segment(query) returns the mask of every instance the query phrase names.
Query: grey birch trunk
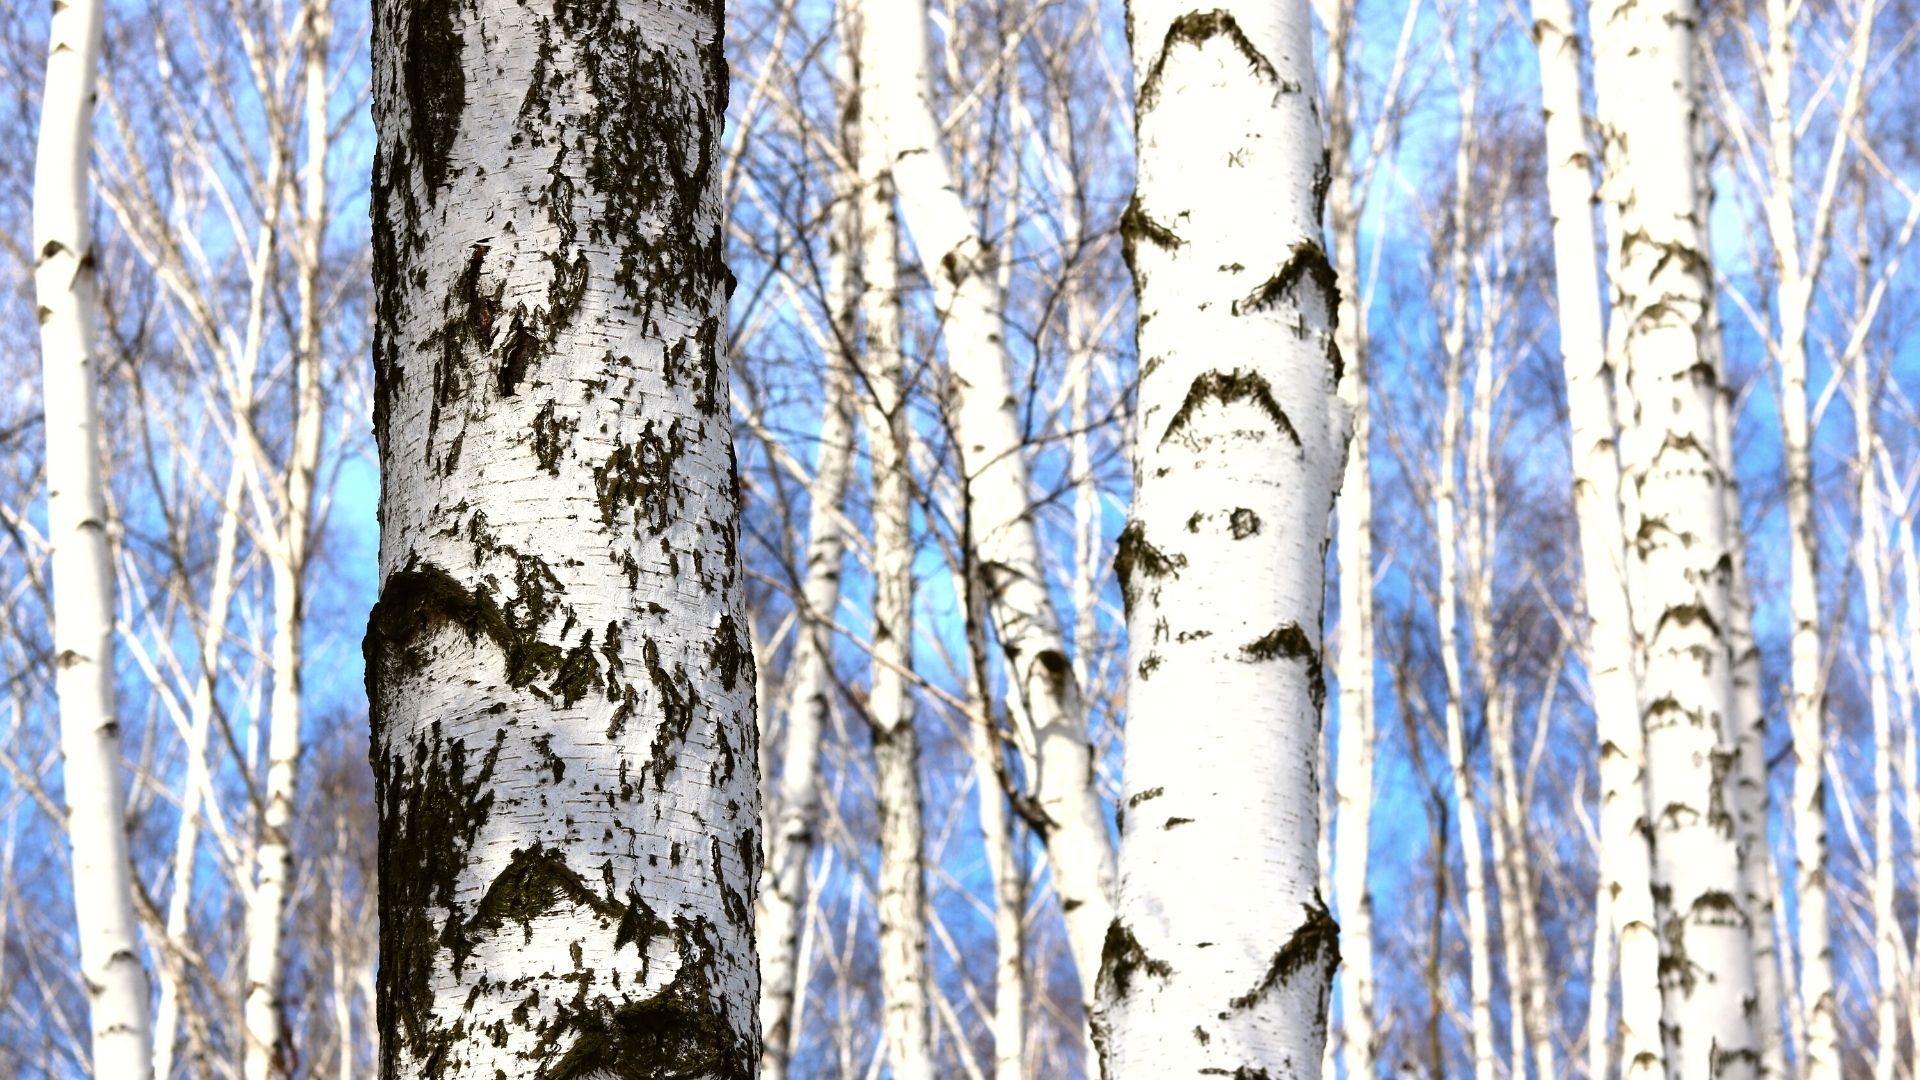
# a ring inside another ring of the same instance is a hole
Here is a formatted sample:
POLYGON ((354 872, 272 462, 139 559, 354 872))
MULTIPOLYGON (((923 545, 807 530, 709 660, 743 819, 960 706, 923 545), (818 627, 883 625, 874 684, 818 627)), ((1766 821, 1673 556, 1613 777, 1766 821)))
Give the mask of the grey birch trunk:
POLYGON ((299 320, 294 361, 295 405, 293 440, 286 471, 284 514, 269 556, 274 594, 272 662, 274 675, 269 717, 268 764, 260 838, 255 850, 254 885, 248 892, 244 1074, 248 1080, 263 1080, 290 1073, 281 987, 283 963, 281 944, 292 882, 291 825, 297 791, 301 751, 304 582, 315 475, 319 463, 324 416, 320 376, 319 282, 322 245, 327 225, 325 166, 329 142, 327 55, 331 33, 329 0, 307 0, 303 63, 306 157, 301 178, 297 291, 299 320))
MULTIPOLYGON (((761 950, 761 1019, 763 1039, 760 1069, 763 1080, 780 1080, 786 1075, 789 1049, 795 1033, 796 963, 807 878, 820 811, 819 756, 832 688, 831 659, 845 545, 839 522, 851 472, 855 426, 853 392, 850 376, 857 336, 860 289, 856 250, 860 240, 859 194, 851 177, 842 176, 832 214, 827 288, 838 352, 827 355, 827 401, 820 419, 818 460, 809 493, 808 545, 800 627, 790 667, 788 699, 791 705, 781 756, 781 785, 771 807, 767 857, 757 907, 757 932, 761 950)), ((857 97, 843 105, 843 126, 859 108, 857 97)), ((852 140, 843 129, 842 145, 851 148, 852 140)), ((763 731, 772 713, 763 707, 763 731)), ((843 40, 842 53, 851 54, 852 44, 843 40)))
POLYGON ((381 592, 365 639, 380 843, 379 1032, 382 1076, 585 1078, 609 1075, 750 1078, 760 1054, 751 898, 761 854, 753 697, 756 683, 737 548, 738 485, 731 442, 718 149, 727 91, 719 1, 381 0, 374 7, 375 428, 382 464, 381 592))
POLYGON ((1634 610, 1646 667, 1642 708, 1661 926, 1664 1025, 1670 1075, 1681 1080, 1751 1077, 1759 1072, 1761 1045, 1756 1024, 1752 905, 1745 884, 1739 821, 1740 748, 1729 728, 1734 712, 1729 626, 1732 616, 1731 571, 1737 528, 1726 516, 1717 355, 1703 346, 1711 324, 1712 292, 1697 201, 1700 167, 1694 143, 1694 10, 1688 0, 1629 3, 1605 0, 1593 9, 1596 78, 1607 173, 1605 193, 1620 230, 1613 291, 1631 410, 1624 418, 1623 461, 1632 492, 1628 529, 1634 610))
POLYGON ((114 680, 114 579, 103 470, 98 451, 95 253, 90 229, 92 126, 104 10, 99 0, 68 0, 53 7, 33 181, 32 242, 42 364, 54 684, 58 710, 81 984, 87 995, 93 1075, 143 1080, 151 1069, 147 979, 135 925, 114 680))
MULTIPOLYGON (((1534 0, 1533 27, 1540 65, 1560 347, 1568 399, 1573 489, 1587 621, 1587 675, 1594 706, 1600 757, 1601 876, 1608 894, 1604 919, 1596 914, 1595 936, 1610 936, 1622 989, 1619 1031, 1623 1080, 1648 1080, 1666 1075, 1660 1026, 1659 962, 1644 781, 1645 755, 1635 641, 1628 599, 1625 533, 1621 515, 1620 468, 1613 388, 1594 252, 1593 174, 1582 99, 1581 44, 1568 0, 1534 0)), ((1596 1078, 1611 1075, 1606 1061, 1613 1038, 1605 1026, 1610 988, 1597 976, 1593 990, 1598 1023, 1589 1023, 1589 1073, 1596 1078)), ((1596 955, 1607 945, 1596 941, 1596 955)))
POLYGON ((1320 204, 1328 183, 1306 0, 1196 7, 1185 0, 1135 0, 1131 7, 1138 108, 1138 186, 1122 226, 1139 302, 1139 387, 1134 504, 1115 561, 1129 613, 1128 717, 1119 907, 1106 939, 1095 1028, 1107 1080, 1192 1074, 1318 1076, 1340 934, 1319 892, 1319 741, 1324 700, 1321 648, 1325 548, 1348 439, 1334 330, 1338 303, 1334 272, 1321 245, 1320 204), (1192 723, 1193 694, 1208 692, 1207 724, 1192 723))
POLYGON ((972 505, 973 538, 987 581, 989 606, 1012 686, 1010 712, 1032 757, 1028 764, 1032 800, 1047 819, 1043 834, 1084 996, 1089 998, 1112 908, 1114 854, 1097 789, 1086 716, 1061 619, 1048 590, 1045 563, 1034 520, 1024 442, 1001 323, 1006 305, 996 273, 996 256, 980 236, 943 154, 928 81, 927 10, 924 0, 890 0, 861 6, 866 37, 862 77, 871 91, 865 107, 875 120, 868 130, 883 140, 905 225, 930 272, 954 380, 953 422, 972 505))
POLYGON ((1354 180, 1352 102, 1346 88, 1347 53, 1352 44, 1354 4, 1342 0, 1327 25, 1328 223, 1337 274, 1346 285, 1340 295, 1335 341, 1345 365, 1336 388, 1351 418, 1352 431, 1337 508, 1336 539, 1340 617, 1336 657, 1339 702, 1334 775, 1335 811, 1332 877, 1340 930, 1340 1024, 1337 1042, 1349 1078, 1376 1076, 1378 1047, 1373 1018, 1372 897, 1368 884, 1375 736, 1370 447, 1367 326, 1359 301, 1359 217, 1354 180))

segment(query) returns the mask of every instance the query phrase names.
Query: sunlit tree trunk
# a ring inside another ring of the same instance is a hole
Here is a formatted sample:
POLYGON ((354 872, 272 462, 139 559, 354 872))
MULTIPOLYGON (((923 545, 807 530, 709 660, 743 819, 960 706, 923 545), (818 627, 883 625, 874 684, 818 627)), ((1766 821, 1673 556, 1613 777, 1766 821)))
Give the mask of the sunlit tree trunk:
MULTIPOLYGON (((1466 347, 1472 308, 1469 245, 1478 232, 1470 221, 1478 71, 1457 69, 1459 136, 1455 154, 1447 269, 1450 292, 1449 309, 1442 331, 1444 402, 1433 491, 1434 539, 1438 555, 1438 594, 1436 604, 1439 648, 1445 680, 1444 730, 1445 750, 1457 816, 1469 967, 1467 1031, 1475 1080, 1493 1080, 1495 1069, 1489 917, 1478 798, 1465 735, 1465 689, 1459 638, 1461 562, 1459 471, 1466 347)), ((1477 19, 1469 18, 1466 33, 1470 40, 1477 31, 1477 19)))
POLYGON ((914 584, 912 518, 911 430, 901 343, 895 165, 887 133, 899 87, 888 84, 888 51, 900 48, 879 9, 897 6, 895 0, 852 3, 858 45, 860 123, 858 163, 863 189, 859 216, 863 314, 867 338, 860 381, 872 479, 874 544, 873 659, 868 708, 874 748, 880 839, 880 872, 877 897, 884 1042, 891 1075, 902 1080, 930 1080, 934 1073, 927 960, 927 914, 924 883, 924 837, 918 768, 918 743, 911 692, 914 584))
POLYGON ((1768 118, 1770 185, 1764 205, 1772 239, 1779 305, 1780 418, 1783 437, 1789 565, 1790 690, 1787 713, 1794 761, 1791 815, 1796 863, 1797 934, 1800 964, 1798 1003, 1807 1030, 1801 1074, 1806 1080, 1836 1080, 1840 1067, 1828 892, 1828 832, 1826 808, 1823 644, 1818 575, 1818 545, 1813 504, 1807 337, 1815 267, 1804 267, 1793 204, 1796 171, 1792 86, 1796 47, 1792 0, 1767 0, 1768 45, 1763 80, 1768 118))
MULTIPOLYGON (((1595 935, 1612 937, 1622 989, 1620 1028, 1622 1078, 1644 1080, 1665 1076, 1660 1028, 1659 951, 1646 831, 1645 762, 1634 639, 1628 600, 1613 383, 1617 374, 1609 368, 1596 258, 1592 165, 1582 101, 1581 43, 1568 0, 1533 0, 1533 36, 1539 56, 1560 347, 1568 400, 1574 506, 1587 620, 1587 676, 1594 707, 1600 758, 1601 875, 1607 891, 1606 920, 1596 916, 1595 935)), ((1598 1023, 1589 1023, 1589 1072, 1595 1078, 1608 1076, 1612 1031, 1605 1026, 1610 988, 1598 975, 1592 989, 1598 1023)))
POLYGON ((1762 1051, 1756 1025, 1752 904, 1745 888, 1738 821, 1740 750, 1728 728, 1734 706, 1730 669, 1731 574, 1738 524, 1727 521, 1717 402, 1720 386, 1716 354, 1702 348, 1713 299, 1696 199, 1700 168, 1694 144, 1694 8, 1685 0, 1631 3, 1605 0, 1594 7, 1595 69, 1607 178, 1604 192, 1618 221, 1619 249, 1612 291, 1632 412, 1623 417, 1622 459, 1633 493, 1628 528, 1636 626, 1645 658, 1642 712, 1661 924, 1664 1025, 1670 1075, 1685 1080, 1754 1076, 1762 1051))
POLYGON ((1349 428, 1338 396, 1335 275, 1320 244, 1320 201, 1327 184, 1306 0, 1196 7, 1183 0, 1136 0, 1131 9, 1138 108, 1138 188, 1122 224, 1139 300, 1140 377, 1134 505, 1115 560, 1129 611, 1128 717, 1120 903, 1106 940, 1096 1027, 1108 1080, 1179 1075, 1318 1075, 1339 937, 1319 890, 1319 735, 1324 696, 1320 648, 1328 517, 1340 480, 1349 428), (1196 692, 1207 697, 1207 724, 1192 723, 1196 692))
POLYGON ((325 163, 331 134, 327 58, 331 34, 329 0, 307 0, 303 58, 306 158, 301 175, 297 288, 298 300, 292 443, 285 476, 285 507, 269 556, 274 593, 272 662, 274 674, 269 720, 268 763, 254 881, 248 895, 244 1074, 248 1080, 263 1080, 290 1072, 282 996, 283 932, 292 884, 293 860, 290 836, 302 746, 302 684, 304 589, 315 475, 319 465, 324 416, 319 298, 322 246, 327 224, 325 163))
MULTIPOLYGON (((831 218, 827 286, 836 350, 827 355, 826 405, 821 415, 815 472, 809 492, 808 542, 800 626, 788 675, 790 709, 781 754, 781 784, 771 806, 767 864, 762 876, 756 931, 761 953, 762 1078, 783 1079, 794 1031, 796 960, 807 877, 820 812, 819 755, 833 689, 831 661, 845 544, 839 523, 852 469, 854 409, 851 363, 857 340, 860 282, 857 253, 860 242, 859 192, 851 174, 842 173, 831 218)), ((849 89, 856 96, 842 106, 843 127, 849 128, 858 111, 857 90, 849 89)), ((843 40, 841 50, 849 55, 842 74, 851 72, 852 42, 843 40)), ((853 148, 852 132, 844 129, 842 146, 853 148)))
POLYGON ((1372 895, 1368 884, 1375 739, 1372 520, 1367 326, 1359 301, 1359 221, 1352 150, 1354 102, 1347 89, 1348 52, 1356 47, 1353 37, 1354 3, 1338 0, 1321 9, 1328 36, 1325 92, 1329 135, 1327 221, 1341 288, 1334 339, 1345 364, 1337 389, 1351 419, 1352 431, 1338 503, 1336 535, 1340 621, 1337 639, 1336 669, 1339 690, 1334 779, 1335 799, 1332 874, 1341 948, 1339 1051, 1349 1078, 1371 1078, 1377 1074, 1372 951, 1372 895))
POLYGON ((81 982, 88 1000, 93 1074, 102 1077, 146 1078, 151 1068, 147 979, 135 926, 114 681, 114 571, 109 539, 95 385, 100 376, 96 331, 96 255, 90 230, 92 126, 104 10, 99 0, 69 0, 53 7, 33 182, 32 241, 42 363, 54 684, 58 711, 81 982))
POLYGON ((375 427, 382 467, 381 591, 365 640, 380 843, 379 1029, 382 1077, 751 1077, 759 1057, 751 899, 761 853, 753 698, 756 684, 737 543, 738 486, 731 443, 718 147, 727 92, 720 3, 383 0, 374 6, 375 427))
POLYGON ((1060 617, 1048 590, 1044 559, 1032 511, 1022 429, 1001 322, 1006 305, 995 270, 997 256, 980 235, 942 151, 928 77, 927 8, 924 0, 864 4, 866 47, 862 76, 871 92, 866 106, 883 136, 904 223, 932 280, 954 383, 953 423, 972 504, 972 538, 987 581, 991 617, 1008 668, 1014 718, 1034 758, 1027 764, 1033 801, 1047 821, 1043 834, 1083 991, 1088 998, 1112 911, 1114 854, 1097 790, 1086 718, 1060 617))

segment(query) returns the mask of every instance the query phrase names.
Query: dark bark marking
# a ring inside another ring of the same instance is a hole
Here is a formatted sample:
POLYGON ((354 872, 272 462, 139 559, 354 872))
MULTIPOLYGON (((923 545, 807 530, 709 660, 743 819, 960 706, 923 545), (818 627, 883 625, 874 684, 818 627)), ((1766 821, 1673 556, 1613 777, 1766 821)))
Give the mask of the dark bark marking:
POLYGON ((1136 574, 1144 577, 1159 578, 1174 575, 1188 564, 1186 557, 1178 554, 1167 555, 1146 539, 1144 525, 1137 520, 1128 524, 1118 538, 1114 560, 1115 572, 1122 590, 1124 605, 1129 615, 1137 598, 1136 574))
POLYGON ((1312 283, 1317 289, 1328 314, 1329 330, 1337 325, 1338 276, 1319 243, 1305 238, 1293 246, 1287 259, 1276 273, 1233 305, 1232 314, 1245 315, 1272 310, 1291 297, 1295 288, 1303 281, 1312 283))
POLYGON ((1229 373, 1211 369, 1196 377, 1189 388, 1188 394, 1160 438, 1160 445, 1184 429, 1200 406, 1210 399, 1229 404, 1245 401, 1252 404, 1273 421, 1276 428, 1290 438, 1296 447, 1304 447, 1300 436, 1274 395, 1271 385, 1260 373, 1235 369, 1229 373))
POLYGON ((1127 997, 1135 974, 1141 971, 1159 978, 1169 977, 1174 970, 1168 963, 1150 957, 1130 929, 1117 918, 1110 925, 1104 942, 1098 979, 1100 1000, 1114 1001, 1127 997))
POLYGON ((1311 964, 1316 965, 1322 976, 1320 983, 1323 995, 1340 960, 1338 925, 1321 899, 1317 895, 1312 903, 1302 905, 1306 919, 1273 956, 1265 973, 1251 990, 1230 1000, 1229 1007, 1236 1010, 1251 1009, 1270 990, 1291 980, 1294 975, 1311 964))
POLYGON ((1150 111, 1157 101, 1161 79, 1174 46, 1185 43, 1199 48, 1214 37, 1224 36, 1247 59, 1251 71, 1269 82, 1279 82, 1277 70, 1246 34, 1234 16, 1225 10, 1216 9, 1205 12, 1187 12, 1172 21, 1163 42, 1139 88, 1137 111, 1144 113, 1150 111))
POLYGON ((456 0, 414 0, 407 16, 406 44, 402 60, 402 74, 411 122, 412 145, 420 163, 428 204, 432 205, 447 178, 448 156, 459 129, 466 102, 465 74, 462 62, 463 38, 455 26, 456 0))

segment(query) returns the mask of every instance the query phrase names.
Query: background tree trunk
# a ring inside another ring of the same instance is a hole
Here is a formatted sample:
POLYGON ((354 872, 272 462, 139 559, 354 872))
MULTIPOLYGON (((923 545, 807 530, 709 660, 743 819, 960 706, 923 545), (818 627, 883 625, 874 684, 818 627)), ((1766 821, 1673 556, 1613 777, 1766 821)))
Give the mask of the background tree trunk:
POLYGON ((59 714, 74 904, 83 980, 89 1007, 93 1075, 141 1080, 151 1074, 147 980, 135 926, 114 679, 115 584, 95 394, 101 358, 96 342, 95 253, 90 225, 92 128, 104 10, 99 0, 68 0, 53 8, 33 183, 32 253, 39 320, 45 418, 48 545, 52 598, 54 684, 59 714))
POLYGON ((1694 8, 1685 0, 1624 4, 1606 0, 1594 7, 1595 73, 1606 166, 1605 194, 1618 221, 1620 243, 1613 285, 1630 406, 1623 416, 1623 464, 1633 492, 1626 532, 1633 540, 1629 577, 1636 591, 1634 614, 1646 660, 1642 708, 1661 925, 1664 1022, 1670 1074, 1680 1080, 1756 1076, 1761 1050, 1754 1014, 1753 924, 1737 832, 1740 749, 1726 726, 1734 714, 1728 633, 1733 610, 1728 571, 1739 529, 1725 515, 1726 476, 1719 453, 1717 355, 1703 347, 1713 299, 1695 196, 1700 174, 1694 143, 1694 8))

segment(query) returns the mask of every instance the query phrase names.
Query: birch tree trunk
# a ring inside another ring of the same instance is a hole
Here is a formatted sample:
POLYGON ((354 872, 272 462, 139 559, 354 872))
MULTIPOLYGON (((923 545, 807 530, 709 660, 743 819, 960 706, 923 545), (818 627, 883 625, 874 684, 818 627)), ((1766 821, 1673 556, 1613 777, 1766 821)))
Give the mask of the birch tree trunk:
POLYGON ((1050 595, 1031 503, 1024 442, 1001 324, 1006 304, 995 272, 996 256, 979 234, 941 149, 928 76, 926 0, 890 0, 860 5, 864 16, 863 72, 874 131, 883 140, 905 225, 930 272, 937 305, 945 316, 944 333, 956 396, 953 420, 972 504, 973 539, 987 579, 989 606, 1016 700, 1010 710, 1033 757, 1028 763, 1033 801, 1048 819, 1043 834, 1083 991, 1088 1000, 1112 910, 1114 855, 1097 788, 1085 713, 1059 614, 1050 595))
POLYGON ((307 0, 303 63, 306 157, 301 178, 297 291, 299 320, 294 360, 295 404, 292 446, 286 469, 284 515, 269 554, 274 593, 272 662, 274 673, 269 722, 268 765, 260 839, 255 852, 255 882, 248 895, 244 1073, 248 1080, 262 1080, 289 1073, 281 989, 283 962, 281 943, 293 871, 290 835, 302 745, 302 682, 304 587, 315 476, 319 463, 324 416, 321 383, 319 291, 322 247, 327 225, 325 165, 330 135, 327 56, 331 33, 330 0, 307 0))
POLYGON ((92 126, 104 10, 99 0, 69 0, 53 7, 33 182, 32 243, 42 362, 54 683, 58 709, 81 982, 88 998, 93 1075, 138 1080, 151 1075, 147 982, 135 926, 114 681, 114 580, 103 471, 98 452, 95 256, 90 229, 92 126))
POLYGON ((867 332, 862 379, 872 482, 875 579, 873 657, 868 713, 873 736, 881 854, 877 898, 886 1057, 897 1080, 930 1080, 934 1076, 926 956, 927 934, 918 751, 909 678, 913 663, 913 571, 911 433, 900 332, 896 192, 885 128, 890 111, 883 53, 900 45, 886 34, 876 9, 899 6, 898 0, 854 1, 852 8, 858 45, 859 173, 865 186, 859 216, 863 315, 867 332))
POLYGON ((1874 741, 1873 796, 1874 865, 1871 891, 1875 965, 1875 1080, 1893 1080, 1899 1063, 1899 970, 1903 936, 1896 915, 1896 864, 1894 856, 1893 740, 1888 670, 1888 599, 1883 590, 1884 528, 1873 454, 1875 436, 1873 390, 1865 356, 1855 359, 1852 371, 1860 516, 1858 560, 1869 647, 1868 665, 1869 703, 1874 741))
MULTIPOLYGON (((186 941, 199 852, 201 815, 212 811, 212 800, 202 801, 211 789, 207 756, 217 677, 233 590, 242 475, 234 468, 225 487, 220 522, 216 529, 215 554, 199 657, 201 669, 190 702, 181 816, 172 857, 172 888, 163 925, 168 941, 178 944, 186 941)), ((170 1080, 186 976, 184 966, 170 949, 165 953, 171 969, 161 984, 155 1014, 152 1074, 160 1080, 170 1080)), ((195 1060, 192 1067, 203 1068, 203 1063, 195 1060)))
POLYGON ((738 489, 730 435, 718 149, 727 92, 720 3, 382 0, 374 8, 375 426, 382 462, 381 592, 365 640, 381 838, 379 1016, 382 1077, 752 1077, 760 1053, 750 899, 760 854, 753 668, 737 549, 738 489))
MULTIPOLYGON (((1533 0, 1533 32, 1540 65, 1560 349, 1567 388, 1574 502, 1587 620, 1587 665, 1600 751, 1602 879, 1607 882, 1609 922, 1596 919, 1596 933, 1613 936, 1621 985, 1620 1049, 1623 1080, 1649 1080, 1666 1076, 1660 1029, 1659 959, 1644 785, 1645 751, 1625 563, 1627 546, 1621 514, 1620 469, 1612 385, 1617 374, 1608 364, 1592 208, 1594 185, 1582 97, 1581 44, 1568 0, 1533 0)), ((1609 1076, 1605 1059, 1612 1039, 1590 1028, 1590 1075, 1609 1076)), ((1592 989, 1604 1018, 1610 988, 1596 984, 1592 989)))
POLYGON ((1338 505, 1336 533, 1340 618, 1336 659, 1339 700, 1335 775, 1335 824, 1332 877, 1340 928, 1340 1053, 1349 1078, 1371 1078, 1377 1074, 1377 1039, 1373 1022, 1372 897, 1368 884, 1375 734, 1373 622, 1372 494, 1370 470, 1370 413, 1366 316, 1359 303, 1359 220, 1352 150, 1354 104, 1346 89, 1348 51, 1353 45, 1354 3, 1342 0, 1322 10, 1328 35, 1326 80, 1329 179, 1327 215, 1336 271, 1346 286, 1340 293, 1334 341, 1345 363, 1337 388, 1353 425, 1338 505))
POLYGON ((1624 418, 1623 463, 1634 492, 1627 528, 1636 601, 1633 612, 1645 657, 1642 711, 1661 923, 1664 1023, 1670 1076, 1685 1079, 1756 1076, 1761 1050, 1754 1014, 1753 922, 1738 836, 1740 753, 1727 728, 1734 711, 1730 666, 1732 526, 1725 515, 1726 474, 1719 453, 1717 354, 1702 347, 1713 301, 1695 192, 1700 176, 1694 141, 1694 10, 1688 0, 1629 3, 1606 0, 1594 7, 1595 70, 1607 174, 1605 194, 1618 221, 1620 243, 1613 288, 1632 412, 1624 418))
MULTIPOLYGON (((839 523, 852 469, 854 421, 850 371, 857 339, 860 296, 857 247, 860 242, 859 193, 849 177, 838 188, 832 217, 827 288, 835 322, 836 345, 845 353, 827 355, 827 401, 820 420, 818 458, 809 494, 807 562, 800 627, 790 667, 790 710, 781 759, 781 783, 770 820, 769 852, 757 908, 761 963, 760 1013, 763 1037, 760 1071, 764 1080, 785 1078, 793 1034, 797 951, 807 876, 820 809, 818 782, 821 741, 828 719, 833 636, 840 595, 845 544, 839 523)), ((857 89, 854 100, 843 105, 843 122, 858 109, 857 89)), ((842 49, 850 54, 853 45, 843 38, 842 49)))
POLYGON ((1806 1080, 1836 1080, 1840 1066, 1827 880, 1828 842, 1825 771, 1824 677, 1818 571, 1818 544, 1813 505, 1807 338, 1815 266, 1803 266, 1793 202, 1796 170, 1792 86, 1795 51, 1793 1, 1767 0, 1768 45, 1763 80, 1768 117, 1770 185, 1765 204, 1778 283, 1780 389, 1790 574, 1788 596, 1791 620, 1789 722, 1794 760, 1792 811, 1800 975, 1797 1003, 1807 1028, 1802 1075, 1806 1080))
POLYGON ((1138 108, 1138 188, 1122 224, 1140 306, 1135 502, 1115 560, 1128 608, 1130 647, 1121 892, 1100 972, 1096 1034, 1108 1080, 1193 1074, 1318 1075, 1339 937, 1318 887, 1318 744, 1324 693, 1320 648, 1328 517, 1340 480, 1349 428, 1339 400, 1335 275, 1320 244, 1320 202, 1327 184, 1306 0, 1196 8, 1183 0, 1136 0, 1131 9, 1138 108), (1192 723, 1195 693, 1209 700, 1207 723, 1192 723))

